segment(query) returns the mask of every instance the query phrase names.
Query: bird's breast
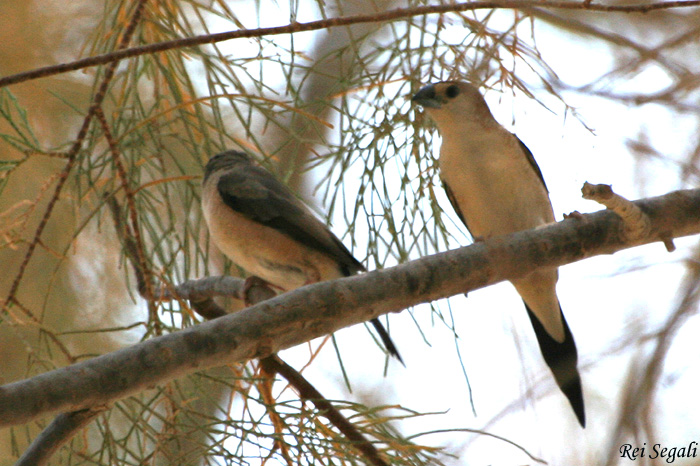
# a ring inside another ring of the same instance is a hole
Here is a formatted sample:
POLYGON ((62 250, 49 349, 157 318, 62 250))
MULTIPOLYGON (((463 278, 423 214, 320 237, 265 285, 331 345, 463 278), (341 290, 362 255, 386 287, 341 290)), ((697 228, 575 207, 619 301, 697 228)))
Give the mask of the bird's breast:
POLYGON ((469 138, 444 138, 440 156, 440 169, 441 177, 451 190, 472 235, 485 238, 533 228, 554 221, 551 205, 545 188, 513 137, 507 138, 501 133, 495 137, 469 138))
POLYGON ((254 221, 228 207, 217 193, 205 190, 202 195, 202 204, 204 216, 210 233, 210 237, 223 254, 249 274, 254 275, 284 290, 291 290, 318 281, 342 276, 337 263, 325 255, 296 241, 277 230, 254 221))

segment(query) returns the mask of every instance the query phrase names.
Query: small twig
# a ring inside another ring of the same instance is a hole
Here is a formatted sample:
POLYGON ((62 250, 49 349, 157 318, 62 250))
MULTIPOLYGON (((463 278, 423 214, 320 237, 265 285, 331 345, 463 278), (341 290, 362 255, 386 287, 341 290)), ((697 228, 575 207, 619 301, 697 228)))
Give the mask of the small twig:
POLYGON ((613 192, 611 185, 599 184, 595 185, 585 182, 581 190, 584 199, 593 200, 603 205, 617 214, 623 221, 623 233, 626 239, 632 241, 636 241, 646 237, 651 233, 651 222, 649 218, 637 205, 623 197, 613 192))
POLYGON ((455 428, 451 429, 439 429, 412 435, 406 438, 412 440, 423 436, 446 433, 464 432, 478 434, 473 438, 478 438, 484 436, 498 440, 510 445, 518 449, 528 456, 534 461, 545 465, 549 464, 544 459, 537 457, 521 445, 507 438, 487 431, 483 429, 459 428, 455 428))
POLYGON ((133 268, 138 290, 145 289, 145 277, 141 268, 135 265, 139 263, 139 258, 138 247, 135 241, 128 225, 124 221, 121 215, 121 207, 113 194, 105 194, 105 201, 110 210, 115 225, 115 229, 119 238, 124 248, 125 253, 131 264, 135 264, 133 268))
MULTIPOLYGON (((133 237, 133 246, 130 250, 135 249, 135 259, 134 268, 140 269, 136 274, 139 293, 145 299, 148 304, 150 322, 152 322, 156 336, 162 334, 162 328, 157 313, 157 308, 153 293, 152 273, 148 267, 139 225, 138 212, 136 206, 134 193, 129 186, 128 176, 121 159, 117 144, 113 137, 107 120, 101 107, 96 107, 95 115, 102 129, 108 144, 121 186, 125 194, 131 225, 130 229, 124 223, 119 230, 124 236, 133 237)), ((116 200, 113 196, 108 198, 112 201, 111 210, 116 222, 120 210, 116 200)))
POLYGON ((439 14, 486 9, 523 9, 531 7, 571 10, 579 10, 603 12, 636 13, 647 13, 651 11, 687 7, 700 6, 700 0, 672 1, 645 4, 615 5, 584 2, 533 0, 503 0, 499 1, 485 1, 423 6, 411 8, 399 8, 380 13, 348 16, 301 23, 295 22, 285 26, 238 30, 215 34, 209 34, 125 49, 68 63, 44 67, 0 78, 0 87, 40 78, 113 62, 128 58, 176 49, 216 43, 233 39, 259 37, 304 32, 363 23, 372 23, 385 22, 432 14, 439 14))
MULTIPOLYGON (((48 331, 44 331, 43 334, 53 342, 70 364, 76 363, 76 357, 71 354, 68 348, 57 336, 54 332, 48 331)), ((23 311, 26 316, 30 319, 33 325, 36 325, 37 328, 42 329, 42 324, 40 320, 35 317, 31 311, 16 298, 14 297, 12 301, 16 307, 23 311)), ((11 321, 11 325, 16 325, 19 319, 15 318, 11 321)))
POLYGON ((164 289, 156 290, 158 298, 163 301, 170 301, 178 298, 185 299, 195 302, 203 302, 214 297, 220 296, 225 297, 240 297, 245 285, 245 280, 237 277, 225 276, 214 276, 192 280, 188 280, 176 286, 172 290, 164 289))
MULTIPOLYGON (((137 263, 141 273, 136 276, 141 279, 138 281, 139 293, 143 296, 150 302, 153 300, 152 287, 150 280, 150 272, 146 264, 145 254, 143 244, 140 233, 138 214, 134 197, 134 193, 129 186, 128 176, 125 168, 122 162, 116 142, 113 137, 108 123, 101 107, 98 107, 95 112, 97 118, 101 126, 108 144, 116 170, 121 187, 125 195, 131 223, 131 229, 122 222, 121 234, 127 234, 133 239, 131 248, 135 249, 137 263)), ((116 223, 119 210, 118 206, 114 197, 111 197, 112 203, 112 212, 116 223)))
POLYGON ((279 450, 281 454, 289 466, 292 466, 294 463, 291 458, 288 446, 284 439, 284 432, 289 430, 284 421, 275 408, 275 400, 272 393, 272 389, 275 379, 275 372, 269 369, 266 361, 277 356, 272 356, 260 360, 260 370, 262 378, 256 382, 257 388, 265 404, 266 410, 275 430, 276 436, 274 440, 275 448, 279 450))

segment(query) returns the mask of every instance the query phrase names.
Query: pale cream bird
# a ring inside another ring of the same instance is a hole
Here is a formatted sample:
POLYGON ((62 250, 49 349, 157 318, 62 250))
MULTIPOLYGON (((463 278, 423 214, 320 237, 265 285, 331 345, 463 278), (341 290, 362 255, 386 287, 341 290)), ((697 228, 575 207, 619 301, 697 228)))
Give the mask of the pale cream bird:
MULTIPOLYGON (((495 120, 482 96, 474 86, 465 82, 449 81, 425 86, 413 96, 412 101, 420 105, 435 122, 442 139, 439 160, 440 175, 449 200, 460 218, 475 239, 484 239, 538 227, 555 221, 547 189, 541 172, 531 152, 516 136, 505 129, 495 120)), ((512 282, 523 300, 545 361, 550 368, 559 387, 568 399, 581 426, 585 428, 585 411, 580 377, 577 367, 577 351, 574 339, 562 312, 556 292, 557 269, 541 269, 512 282)))

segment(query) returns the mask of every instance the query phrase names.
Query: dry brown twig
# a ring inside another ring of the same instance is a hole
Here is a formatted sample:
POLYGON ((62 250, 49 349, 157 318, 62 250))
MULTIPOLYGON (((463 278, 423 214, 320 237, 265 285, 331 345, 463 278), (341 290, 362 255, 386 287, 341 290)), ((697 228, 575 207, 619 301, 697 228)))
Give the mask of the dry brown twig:
MULTIPOLYGON (((127 226, 125 222, 115 220, 120 232, 126 237, 132 238, 133 247, 129 249, 136 254, 130 256, 138 265, 139 272, 137 273, 139 294, 147 300, 150 320, 154 326, 154 331, 156 335, 162 334, 162 328, 157 315, 157 309, 152 288, 152 273, 146 262, 146 255, 139 225, 139 220, 134 191, 130 187, 127 173, 121 158, 117 143, 114 139, 109 124, 100 105, 95 111, 95 115, 101 127, 108 144, 121 186, 126 198, 131 226, 127 226)), ((111 206, 113 216, 118 215, 115 211, 115 207, 111 206)))

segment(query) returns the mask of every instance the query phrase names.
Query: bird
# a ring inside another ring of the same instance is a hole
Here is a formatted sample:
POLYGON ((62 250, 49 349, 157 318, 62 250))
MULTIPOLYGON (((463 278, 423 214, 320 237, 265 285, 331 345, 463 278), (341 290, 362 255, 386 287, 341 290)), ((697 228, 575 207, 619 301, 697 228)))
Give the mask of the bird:
MULTIPOLYGON (((258 277, 280 292, 292 290, 308 284, 349 276, 366 270, 324 223, 319 220, 294 194, 291 190, 266 169, 255 163, 249 155, 241 151, 229 150, 211 157, 205 167, 202 185, 201 203, 203 215, 213 242, 229 259, 253 276, 258 277)), ((387 331, 378 319, 374 318, 371 322, 389 354, 405 364, 387 331)))
MULTIPOLYGON (((469 232, 476 241, 538 227, 555 221, 553 211, 545 181, 532 153, 521 140, 498 123, 478 89, 466 81, 445 81, 424 86, 412 96, 412 102, 421 106, 436 124, 442 140, 438 163, 440 177, 450 203, 469 232)), ((556 291, 558 272, 557 268, 537 269, 525 277, 510 280, 524 303, 544 360, 551 370, 557 384, 568 400, 580 425, 585 428, 585 409, 580 375, 577 368, 578 354, 574 338, 562 311, 556 291)))

